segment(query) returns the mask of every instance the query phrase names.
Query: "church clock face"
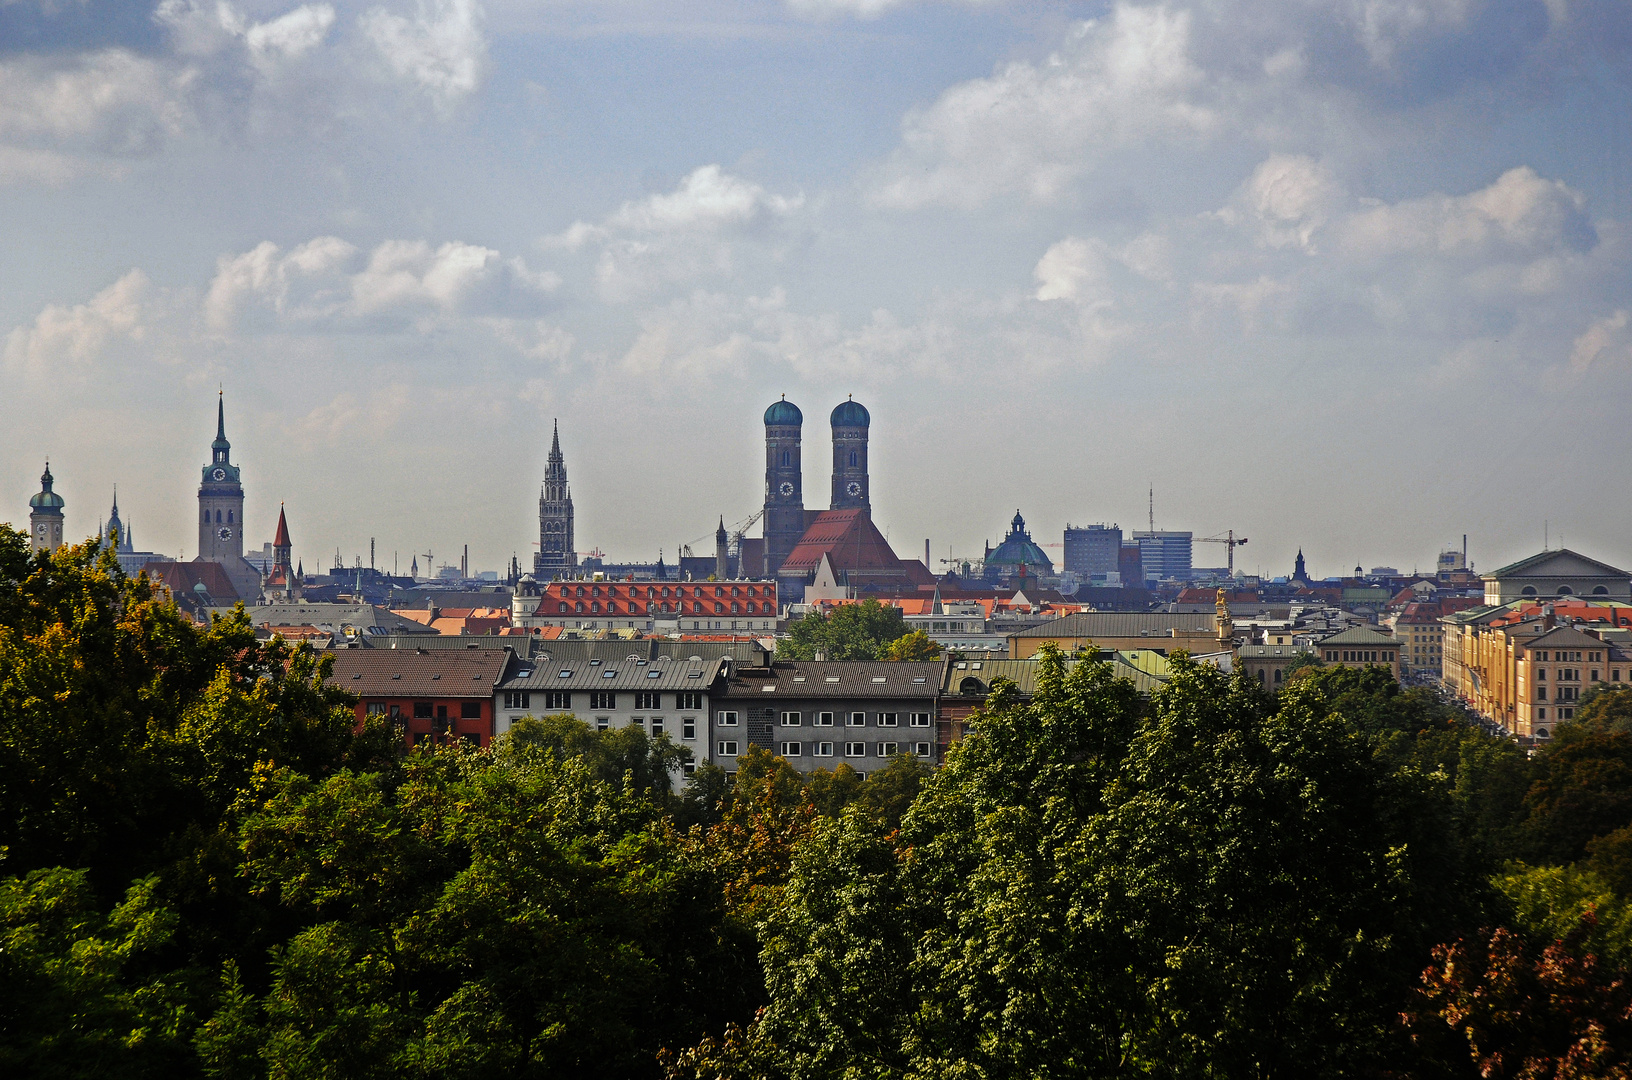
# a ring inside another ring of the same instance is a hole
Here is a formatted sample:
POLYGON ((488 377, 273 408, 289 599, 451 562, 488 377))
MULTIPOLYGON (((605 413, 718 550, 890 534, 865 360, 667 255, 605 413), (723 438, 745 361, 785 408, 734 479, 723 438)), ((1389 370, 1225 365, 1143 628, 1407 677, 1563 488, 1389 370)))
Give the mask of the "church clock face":
POLYGON ((212 478, 217 481, 223 481, 226 477, 226 473, 224 469, 216 468, 212 473, 212 478))
POLYGON ((847 493, 851 496, 858 496, 861 491, 861 485, 856 481, 850 481, 846 488, 847 493))
POLYGON ((43 538, 47 535, 48 527, 43 522, 37 526, 36 531, 39 536, 43 538))
POLYGON ((232 530, 227 527, 222 527, 218 532, 218 536, 221 540, 226 541, 232 539, 232 530))
POLYGON ((782 496, 787 497, 791 496, 794 492, 794 485, 790 482, 785 481, 780 486, 779 490, 782 496))

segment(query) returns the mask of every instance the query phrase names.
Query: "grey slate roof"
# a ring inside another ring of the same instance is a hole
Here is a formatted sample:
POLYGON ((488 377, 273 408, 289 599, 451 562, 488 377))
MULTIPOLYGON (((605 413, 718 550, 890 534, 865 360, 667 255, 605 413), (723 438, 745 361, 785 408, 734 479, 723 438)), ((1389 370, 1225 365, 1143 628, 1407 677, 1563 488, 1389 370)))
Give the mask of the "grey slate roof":
POLYGON ((1123 638, 1139 636, 1165 637, 1173 630, 1189 633, 1215 633, 1214 616, 1210 613, 1132 612, 1082 612, 1068 615, 1010 635, 1014 638, 1123 638))
POLYGON ((726 698, 753 699, 768 702, 783 698, 914 698, 933 700, 939 695, 944 661, 906 662, 789 661, 775 663, 769 668, 744 668, 733 671, 722 696, 726 698))
POLYGON ((1321 640, 1316 644, 1320 647, 1331 645, 1347 646, 1392 647, 1402 644, 1400 639, 1363 627, 1354 627, 1321 640))
POLYGON ((555 659, 541 655, 530 660, 518 658, 511 661, 495 687, 501 691, 525 690, 530 691, 682 691, 711 692, 721 675, 732 666, 728 657, 694 661, 687 659, 629 660, 625 658, 610 660, 555 659))

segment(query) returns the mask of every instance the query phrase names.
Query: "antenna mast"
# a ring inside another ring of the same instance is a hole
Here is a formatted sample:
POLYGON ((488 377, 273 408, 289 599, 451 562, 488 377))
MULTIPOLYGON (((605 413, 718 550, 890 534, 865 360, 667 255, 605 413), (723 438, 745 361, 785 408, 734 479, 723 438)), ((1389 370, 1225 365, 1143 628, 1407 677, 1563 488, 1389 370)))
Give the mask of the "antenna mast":
POLYGON ((1148 524, 1150 533, 1154 533, 1153 485, 1151 485, 1149 491, 1149 515, 1148 524))

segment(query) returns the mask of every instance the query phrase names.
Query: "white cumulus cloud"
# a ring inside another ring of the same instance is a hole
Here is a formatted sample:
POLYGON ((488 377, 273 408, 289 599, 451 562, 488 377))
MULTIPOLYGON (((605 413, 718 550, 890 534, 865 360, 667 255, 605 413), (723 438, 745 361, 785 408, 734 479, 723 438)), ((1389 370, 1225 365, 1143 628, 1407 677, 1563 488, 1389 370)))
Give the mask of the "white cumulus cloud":
POLYGON ((871 196, 881 204, 910 208, 938 202, 969 207, 1011 190, 1041 203, 1061 198, 1071 184, 1120 146, 1208 132, 1217 124, 1217 114, 1206 98, 1203 74, 1191 58, 1192 14, 1188 11, 1120 3, 1108 19, 1079 23, 1056 52, 1041 62, 1018 61, 1007 64, 993 76, 953 86, 929 107, 909 113, 903 121, 902 144, 878 177, 871 196))
POLYGON ((101 359, 104 350, 115 340, 141 341, 147 330, 143 308, 151 290, 147 277, 138 269, 133 269, 86 302, 70 306, 53 304, 46 306, 30 326, 16 327, 8 336, 4 355, 8 365, 19 365, 39 375, 87 365, 101 359))
POLYGON ((1377 254, 1428 251, 1474 257, 1495 253, 1528 254, 1586 250, 1597 242, 1596 232, 1585 214, 1583 197, 1561 181, 1545 179, 1526 166, 1510 169, 1489 186, 1462 196, 1435 195, 1371 209, 1352 218, 1345 228, 1346 241, 1358 251, 1377 254))
POLYGON ((393 73, 430 95, 440 105, 449 106, 479 89, 486 65, 487 43, 481 29, 482 10, 475 0, 420 0, 413 16, 395 14, 382 7, 372 8, 361 17, 358 23, 393 73))

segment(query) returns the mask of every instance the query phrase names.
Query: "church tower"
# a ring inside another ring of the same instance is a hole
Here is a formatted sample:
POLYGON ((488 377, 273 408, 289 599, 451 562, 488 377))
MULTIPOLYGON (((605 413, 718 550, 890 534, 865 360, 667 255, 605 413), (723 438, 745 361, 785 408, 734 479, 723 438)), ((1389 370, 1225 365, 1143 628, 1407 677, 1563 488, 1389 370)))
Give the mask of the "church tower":
POLYGON ((1308 583, 1309 579, 1307 575, 1305 559, 1300 547, 1296 556, 1294 572, 1291 581, 1296 582, 1308 583))
POLYGON ((230 445, 224 433, 224 398, 218 397, 218 431, 211 447, 211 462, 203 468, 202 482, 198 494, 200 510, 198 560, 218 562, 229 568, 229 573, 237 568, 243 559, 243 516, 244 496, 238 468, 230 462, 230 445))
POLYGON ((738 572, 741 577, 774 577, 805 531, 805 518, 802 496, 802 412, 784 398, 768 407, 764 415, 766 446, 766 481, 763 524, 766 567, 739 567, 738 572))
POLYGON ((534 576, 542 583, 577 568, 574 540, 574 513, 556 423, 539 504, 540 550, 534 560, 534 576))
POLYGON ((868 439, 870 416, 865 408, 851 399, 834 408, 830 418, 833 444, 833 460, 831 510, 862 509, 870 516, 870 492, 868 472, 868 439))
POLYGON ((63 545, 64 515, 65 500, 52 490, 54 480, 47 462, 41 478, 41 491, 30 499, 30 533, 31 551, 54 551, 63 545))

